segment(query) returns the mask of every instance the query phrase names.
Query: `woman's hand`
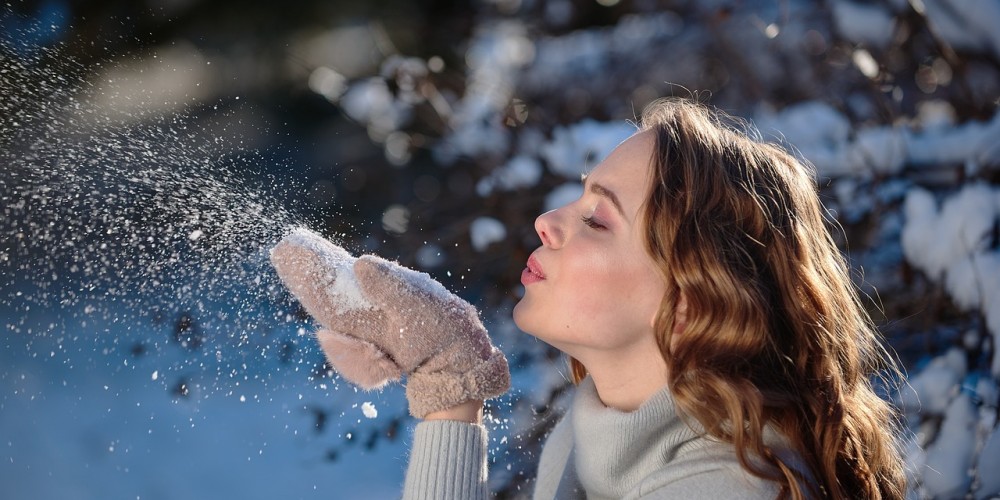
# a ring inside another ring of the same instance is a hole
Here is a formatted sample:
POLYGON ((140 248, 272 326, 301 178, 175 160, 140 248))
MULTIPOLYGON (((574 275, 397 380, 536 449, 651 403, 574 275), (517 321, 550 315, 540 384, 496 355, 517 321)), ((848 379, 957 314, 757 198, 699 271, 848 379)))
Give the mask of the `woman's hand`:
POLYGON ((420 418, 438 418, 442 411, 457 420, 476 421, 481 419, 482 400, 500 395, 509 388, 510 380, 506 358, 490 341, 474 307, 448 291, 430 277, 372 255, 354 259, 343 249, 304 229, 299 229, 286 236, 271 252, 271 259, 280 277, 305 308, 323 327, 316 335, 331 365, 346 379, 365 389, 373 389, 404 376, 408 377, 406 390, 411 414, 420 418))

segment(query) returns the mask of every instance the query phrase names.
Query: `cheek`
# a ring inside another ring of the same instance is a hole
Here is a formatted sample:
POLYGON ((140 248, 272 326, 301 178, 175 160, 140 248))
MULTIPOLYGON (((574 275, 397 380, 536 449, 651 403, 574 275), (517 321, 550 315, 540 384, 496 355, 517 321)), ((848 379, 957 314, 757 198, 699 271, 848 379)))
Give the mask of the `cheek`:
POLYGON ((563 270, 565 278, 559 299, 567 313, 572 315, 564 320, 571 322, 578 328, 586 330, 592 325, 602 329, 613 328, 616 321, 620 321, 621 312, 628 309, 637 275, 629 269, 621 267, 621 259, 615 258, 615 253, 594 251, 581 254, 581 258, 572 262, 563 270))
POLYGON ((665 286, 659 276, 658 272, 654 269, 645 267, 637 270, 629 276, 622 279, 629 284, 623 291, 622 299, 628 301, 636 306, 645 310, 658 309, 661 301, 666 291, 665 286))
POLYGON ((602 308, 615 321, 619 322, 623 328, 645 330, 650 328, 662 301, 666 288, 658 271, 653 264, 646 259, 633 253, 623 258, 619 258, 606 268, 606 272, 594 272, 591 279, 595 289, 600 291, 590 297, 596 307, 602 308))
POLYGON ((513 308, 513 318, 516 325, 525 332, 545 336, 567 331, 583 334, 590 330, 608 328, 608 315, 621 307, 619 300, 621 282, 619 274, 610 264, 611 260, 596 248, 577 248, 575 253, 566 252, 561 255, 555 277, 550 281, 544 282, 526 291, 524 296, 513 308))
POLYGON ((612 345, 648 331, 664 291, 655 268, 625 249, 594 246, 579 246, 561 254, 557 269, 553 268, 554 279, 528 291, 513 309, 513 319, 519 328, 544 340, 597 346, 612 345))

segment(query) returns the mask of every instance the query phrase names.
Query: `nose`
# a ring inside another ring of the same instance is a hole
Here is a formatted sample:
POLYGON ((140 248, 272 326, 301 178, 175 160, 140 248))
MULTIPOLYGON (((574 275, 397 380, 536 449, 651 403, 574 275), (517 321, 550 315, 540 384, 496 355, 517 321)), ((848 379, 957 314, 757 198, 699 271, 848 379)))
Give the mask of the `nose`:
POLYGON ((535 221, 534 227, 542 242, 543 246, 555 249, 559 248, 562 244, 564 237, 563 233, 558 223, 558 210, 552 210, 538 216, 535 221))

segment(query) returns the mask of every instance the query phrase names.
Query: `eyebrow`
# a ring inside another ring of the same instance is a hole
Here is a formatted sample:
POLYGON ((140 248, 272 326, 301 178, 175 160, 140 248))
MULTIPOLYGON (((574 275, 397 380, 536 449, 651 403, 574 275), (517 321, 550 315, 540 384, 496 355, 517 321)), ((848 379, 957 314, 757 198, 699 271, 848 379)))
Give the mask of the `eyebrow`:
POLYGON ((604 185, 593 182, 589 182, 588 176, 585 174, 580 177, 584 184, 585 189, 597 195, 607 198, 617 210, 623 218, 628 219, 625 214, 621 204, 616 194, 604 185))

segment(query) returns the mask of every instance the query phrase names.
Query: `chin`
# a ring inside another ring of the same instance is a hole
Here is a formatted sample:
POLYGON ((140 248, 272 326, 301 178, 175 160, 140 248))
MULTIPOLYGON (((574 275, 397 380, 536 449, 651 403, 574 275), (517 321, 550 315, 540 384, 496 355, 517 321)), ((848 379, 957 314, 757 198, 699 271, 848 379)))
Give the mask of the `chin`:
POLYGON ((512 313, 514 323, 518 328, 527 333, 532 333, 529 329, 529 322, 526 321, 524 308, 528 307, 524 303, 524 298, 514 306, 512 313))
POLYGON ((531 306, 523 299, 515 305, 512 312, 513 320, 516 326, 522 331, 539 339, 548 343, 544 335, 540 335, 541 331, 537 319, 537 315, 532 313, 531 306))

